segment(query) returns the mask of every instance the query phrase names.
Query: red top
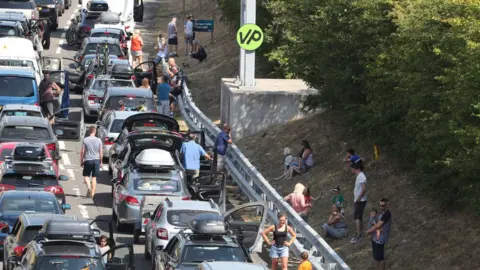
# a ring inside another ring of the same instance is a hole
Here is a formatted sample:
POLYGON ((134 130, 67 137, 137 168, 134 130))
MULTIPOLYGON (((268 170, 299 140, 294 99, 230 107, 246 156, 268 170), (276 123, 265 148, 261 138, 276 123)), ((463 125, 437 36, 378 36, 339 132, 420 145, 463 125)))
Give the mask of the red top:
POLYGON ((142 50, 142 46, 141 41, 139 36, 134 36, 131 41, 131 50, 134 51, 140 51, 142 50))

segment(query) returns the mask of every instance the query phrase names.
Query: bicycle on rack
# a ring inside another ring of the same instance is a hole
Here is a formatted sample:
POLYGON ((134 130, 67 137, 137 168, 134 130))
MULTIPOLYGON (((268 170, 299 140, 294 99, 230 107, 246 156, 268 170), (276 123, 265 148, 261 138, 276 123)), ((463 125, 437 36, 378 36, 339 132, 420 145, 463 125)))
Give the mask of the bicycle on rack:
POLYGON ((97 74, 108 74, 109 48, 107 43, 104 43, 103 46, 101 44, 97 44, 96 51, 97 74), (103 47, 103 59, 101 59, 101 50, 103 47))

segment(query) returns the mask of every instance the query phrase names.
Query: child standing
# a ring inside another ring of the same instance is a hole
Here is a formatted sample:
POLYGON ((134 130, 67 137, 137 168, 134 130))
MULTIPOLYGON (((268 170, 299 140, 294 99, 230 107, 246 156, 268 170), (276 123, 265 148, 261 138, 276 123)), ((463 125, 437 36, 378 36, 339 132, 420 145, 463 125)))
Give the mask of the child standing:
POLYGON ((344 215, 344 208, 345 200, 343 194, 340 193, 340 188, 338 185, 337 187, 333 189, 334 194, 335 194, 332 199, 333 205, 334 203, 337 207, 341 208, 341 214, 344 215))
MULTIPOLYGON (((374 208, 372 208, 371 212, 370 212, 368 224, 367 226, 368 228, 369 229, 375 225, 378 221, 378 211, 374 208)), ((378 240, 380 236, 380 229, 377 229, 375 233, 377 233, 376 234, 378 240)), ((373 238, 373 233, 372 236, 373 238)))
POLYGON ((298 269, 299 270, 312 270, 312 264, 308 260, 309 255, 308 252, 304 251, 301 255, 302 261, 299 266, 298 269))

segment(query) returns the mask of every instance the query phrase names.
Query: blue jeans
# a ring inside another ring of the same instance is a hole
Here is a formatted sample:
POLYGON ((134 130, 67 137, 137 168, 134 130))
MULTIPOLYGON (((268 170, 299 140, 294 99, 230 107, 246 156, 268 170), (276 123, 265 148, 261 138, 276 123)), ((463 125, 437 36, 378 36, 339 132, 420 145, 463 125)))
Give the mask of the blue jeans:
POLYGON ((277 258, 281 258, 288 257, 289 255, 289 248, 286 246, 278 246, 272 245, 270 249, 270 257, 273 259, 277 258))

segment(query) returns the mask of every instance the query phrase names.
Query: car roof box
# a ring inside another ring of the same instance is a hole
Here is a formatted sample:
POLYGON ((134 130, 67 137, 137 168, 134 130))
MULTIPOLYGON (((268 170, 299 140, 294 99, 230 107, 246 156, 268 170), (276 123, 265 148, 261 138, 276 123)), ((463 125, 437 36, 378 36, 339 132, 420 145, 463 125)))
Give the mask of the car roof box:
POLYGON ((84 240, 91 239, 94 235, 94 234, 88 221, 82 220, 64 220, 48 219, 44 224, 40 232, 43 237, 50 240, 55 239, 61 239, 84 240))
POLYGON ((217 214, 211 213, 203 213, 194 217, 190 223, 190 228, 194 234, 215 235, 220 235, 227 234, 227 231, 223 216, 217 214))
POLYGON ((171 167, 175 166, 175 162, 171 155, 168 151, 160 149, 146 149, 139 153, 135 159, 136 164, 140 166, 152 166, 153 168, 160 167, 171 167))

